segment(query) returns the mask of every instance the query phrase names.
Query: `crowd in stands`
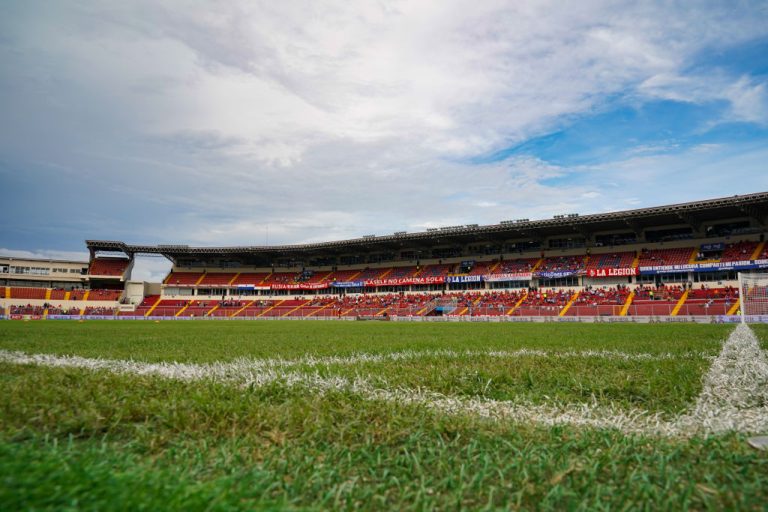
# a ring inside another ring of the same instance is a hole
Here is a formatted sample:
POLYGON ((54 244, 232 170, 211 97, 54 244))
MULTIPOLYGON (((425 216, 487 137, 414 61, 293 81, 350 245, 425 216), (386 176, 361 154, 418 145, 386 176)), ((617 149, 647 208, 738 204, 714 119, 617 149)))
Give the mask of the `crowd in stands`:
POLYGON ((635 290, 635 300, 662 300, 666 301, 679 300, 685 291, 690 287, 690 283, 687 284, 671 285, 660 284, 655 286, 647 285, 638 286, 635 290))
POLYGON ((320 296, 309 299, 302 298, 245 300, 225 298, 221 300, 161 299, 157 296, 147 297, 134 312, 118 312, 113 306, 87 306, 84 311, 76 306, 68 307, 46 303, 42 305, 15 305, 8 308, 9 314, 18 315, 70 315, 120 315, 144 316, 150 313, 154 316, 186 316, 190 317, 213 316, 219 317, 288 316, 349 317, 358 316, 483 315, 617 315, 625 304, 634 308, 627 314, 656 315, 669 315, 675 306, 686 306, 681 314, 725 314, 738 298, 738 289, 731 286, 711 287, 704 283, 693 288, 692 283, 681 284, 594 286, 577 289, 527 288, 514 290, 462 291, 435 293, 417 293, 357 294, 320 296), (628 299, 632 292, 634 298, 631 304, 628 299))
POLYGON ((594 306, 603 305, 623 305, 626 301, 630 291, 628 287, 624 285, 618 285, 614 287, 598 287, 588 286, 584 288, 574 302, 575 306, 586 305, 590 305, 594 306))
POLYGON ((44 311, 43 306, 35 306, 28 304, 26 305, 13 305, 9 306, 9 314, 14 315, 43 315, 44 311))
POLYGON ((84 313, 85 315, 102 316, 113 316, 116 310, 112 307, 100 306, 89 306, 85 308, 84 313))
POLYGON ((80 314, 80 308, 76 307, 64 308, 60 305, 58 306, 48 308, 48 314, 50 315, 75 316, 80 314))
POLYGON ((537 270, 541 272, 550 272, 575 271, 583 269, 585 261, 585 256, 566 256, 545 258, 537 270))

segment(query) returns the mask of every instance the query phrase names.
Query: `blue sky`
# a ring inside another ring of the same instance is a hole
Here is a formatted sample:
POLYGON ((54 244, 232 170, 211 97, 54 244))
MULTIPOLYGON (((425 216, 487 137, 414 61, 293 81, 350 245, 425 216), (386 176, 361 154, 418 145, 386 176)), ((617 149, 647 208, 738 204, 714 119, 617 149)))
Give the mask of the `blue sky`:
POLYGON ((323 1, 129 2, 9 0, 0 6, 0 197, 6 213, 0 220, 0 254, 82 257, 85 239, 119 239, 134 243, 183 243, 197 245, 264 244, 296 243, 518 218, 545 218, 563 212, 593 213, 768 190, 768 3, 743 1, 690 3, 598 1, 563 2, 445 1, 372 2, 323 1))

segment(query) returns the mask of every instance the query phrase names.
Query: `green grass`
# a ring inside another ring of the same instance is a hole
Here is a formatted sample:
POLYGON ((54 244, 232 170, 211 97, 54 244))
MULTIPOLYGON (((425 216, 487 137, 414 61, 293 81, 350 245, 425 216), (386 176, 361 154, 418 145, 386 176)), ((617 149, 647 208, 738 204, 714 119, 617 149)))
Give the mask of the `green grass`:
POLYGON ((38 509, 219 510, 266 508, 308 508, 401 510, 523 508, 591 510, 637 508, 658 510, 701 509, 760 509, 768 498, 768 456, 749 449, 739 435, 683 441, 627 436, 611 431, 516 426, 469 417, 444 417, 417 407, 365 401, 344 392, 310 396, 296 388, 239 389, 205 382, 187 383, 64 369, 4 366, 0 407, 0 504, 4 510, 38 509))
POLYGON ((768 350, 768 325, 764 324, 756 324, 751 326, 761 343, 761 347, 765 350, 768 350))
POLYGON ((326 355, 360 352, 381 353, 403 350, 451 349, 458 350, 511 350, 522 348, 557 350, 615 350, 650 353, 704 351, 716 356, 732 327, 727 325, 658 324, 654 325, 608 324, 423 323, 310 321, 162 321, 87 321, 82 323, 70 321, 16 322, 0 322, 0 349, 17 350, 33 353, 76 354, 81 356, 154 361, 204 362, 230 360, 240 357, 296 357, 307 354, 326 355))
POLYGON ((421 388, 445 394, 468 397, 477 396, 499 400, 521 401, 540 404, 556 401, 564 403, 588 403, 595 402, 627 409, 640 408, 654 412, 681 413, 701 391, 702 376, 712 362, 705 358, 674 359, 659 361, 625 361, 600 358, 571 358, 559 359, 530 356, 503 358, 476 356, 446 359, 436 356, 416 360, 358 364, 351 366, 330 366, 320 372, 325 376, 340 375, 352 378, 360 375, 387 387, 421 388))
MULTIPOLYGON (((206 380, 189 382, 77 369, 0 364, 0 510, 108 510, 365 509, 375 510, 488 509, 600 510, 761 509, 768 500, 768 453, 751 450, 740 435, 680 439, 625 435, 617 431, 516 424, 463 414, 447 416, 421 406, 366 399, 350 391, 319 392, 276 384, 260 387, 226 385, 206 380)), ((534 348, 558 352, 577 350, 617 350, 629 353, 676 354, 672 359, 638 361, 592 358, 522 356, 505 358, 476 355, 449 358, 432 355, 407 360, 301 366, 291 369, 328 375, 359 376, 394 387, 431 389, 449 395, 547 403, 554 399, 567 403, 592 401, 671 414, 681 411, 693 401, 710 360, 698 354, 716 355, 732 327, 717 325, 408 324, 359 322, 0 322, 0 349, 150 361, 213 362, 245 357, 293 358, 308 354, 387 353, 406 349, 503 350, 534 348)))

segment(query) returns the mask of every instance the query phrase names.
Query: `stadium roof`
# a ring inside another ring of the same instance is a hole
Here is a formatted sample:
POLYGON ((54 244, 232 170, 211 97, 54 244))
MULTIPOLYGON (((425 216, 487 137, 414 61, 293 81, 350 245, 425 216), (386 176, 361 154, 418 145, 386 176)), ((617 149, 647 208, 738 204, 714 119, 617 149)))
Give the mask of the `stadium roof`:
POLYGON ((257 257, 272 259, 284 257, 302 258, 356 252, 366 252, 437 246, 510 240, 540 240, 554 236, 588 236, 593 233, 625 230, 640 233, 646 228, 670 225, 688 224, 698 231, 703 223, 749 216, 765 227, 768 223, 768 191, 752 194, 616 212, 581 215, 558 215, 551 219, 503 221, 492 225, 465 225, 431 229, 424 232, 407 233, 403 232, 378 236, 372 235, 354 239, 304 244, 264 246, 194 247, 184 245, 133 245, 118 241, 86 240, 89 251, 118 251, 129 255, 142 254, 158 254, 175 261, 181 257, 257 257))

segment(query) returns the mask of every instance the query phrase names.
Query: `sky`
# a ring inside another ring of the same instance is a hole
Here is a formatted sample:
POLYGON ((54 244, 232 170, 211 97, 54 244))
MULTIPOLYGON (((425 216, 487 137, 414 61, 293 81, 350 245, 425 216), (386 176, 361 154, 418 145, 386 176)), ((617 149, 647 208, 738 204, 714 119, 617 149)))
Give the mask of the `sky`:
MULTIPOLYGON (((251 245, 315 242, 463 224, 492 224, 516 218, 542 219, 565 213, 587 214, 768 191, 768 1, 637 2, 633 1, 379 1, 133 0, 129 2, 6 0, 0 3, 0 184, 0 251, 1 255, 86 259, 85 239, 104 239, 146 244, 251 245)), ((168 262, 142 258, 133 277, 159 279, 168 262)))

